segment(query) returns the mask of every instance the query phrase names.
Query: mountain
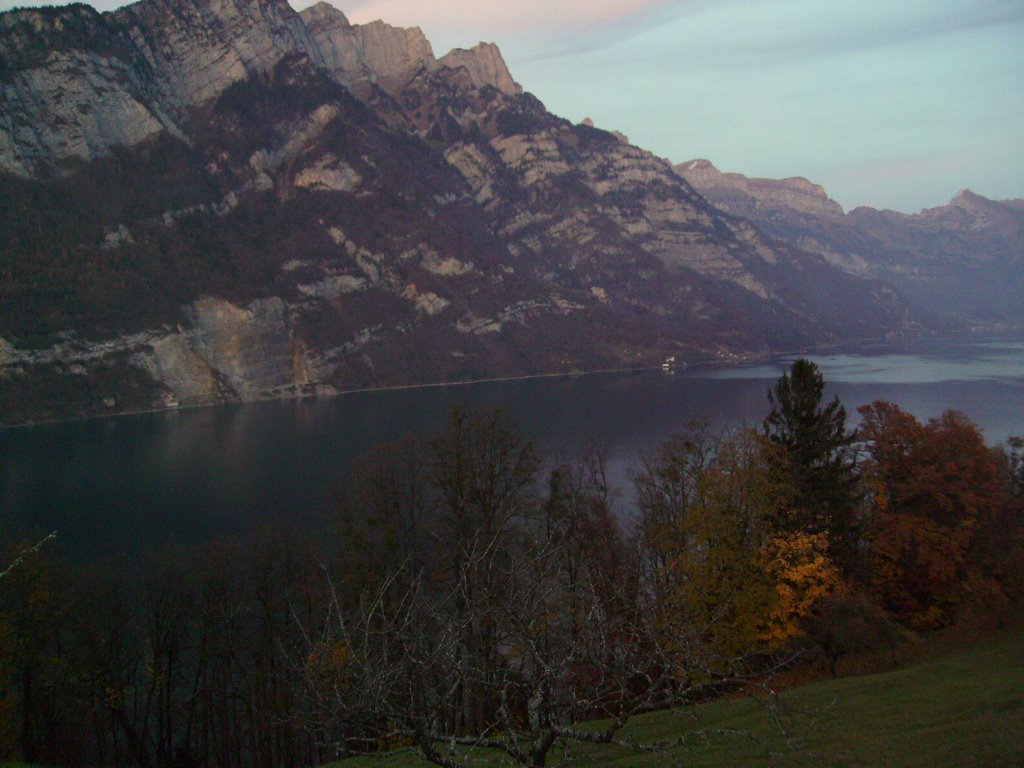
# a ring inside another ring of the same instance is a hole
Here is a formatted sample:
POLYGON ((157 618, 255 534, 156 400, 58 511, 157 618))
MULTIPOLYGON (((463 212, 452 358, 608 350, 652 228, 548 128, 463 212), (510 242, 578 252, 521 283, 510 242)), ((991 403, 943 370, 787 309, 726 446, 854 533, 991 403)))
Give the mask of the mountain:
POLYGON ((845 213, 839 204, 829 198, 823 188, 802 178, 776 180, 748 178, 736 173, 722 173, 707 160, 696 160, 674 166, 677 172, 711 202, 724 211, 749 219, 763 232, 798 248, 815 253, 849 274, 881 280, 896 287, 919 311, 938 314, 958 325, 1005 323, 1019 325, 1024 318, 1024 200, 993 201, 964 189, 947 204, 912 215, 864 207, 845 213))
POLYGON ((515 81, 496 46, 484 43, 437 58, 422 32, 376 22, 357 26, 325 2, 297 14, 284 0, 145 0, 102 15, 84 4, 0 13, 0 420, 8 423, 138 409, 334 392, 358 388, 655 364, 669 354, 683 360, 704 360, 906 331, 920 321, 890 284, 836 267, 828 258, 765 235, 747 219, 715 208, 666 162, 610 133, 556 117, 515 81))

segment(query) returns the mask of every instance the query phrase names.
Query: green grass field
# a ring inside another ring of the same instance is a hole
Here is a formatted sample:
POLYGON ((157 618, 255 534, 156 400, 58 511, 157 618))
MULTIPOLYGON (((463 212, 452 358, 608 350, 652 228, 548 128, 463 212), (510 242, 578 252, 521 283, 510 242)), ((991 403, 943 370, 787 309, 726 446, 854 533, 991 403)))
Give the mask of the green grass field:
MULTIPOLYGON (((700 707, 691 712, 660 712, 638 717, 630 724, 629 737, 645 741, 673 738, 694 731, 694 740, 687 748, 654 754, 640 754, 612 748, 579 747, 567 755, 554 755, 549 765, 601 765, 629 768, 652 766, 795 766, 810 767, 843 766, 862 768, 958 767, 1024 768, 1024 627, 974 640, 930 641, 910 666, 890 672, 819 682, 794 689, 781 696, 784 721, 794 732, 788 739, 772 726, 762 706, 752 701, 724 701, 700 707), (714 735, 724 730, 748 732, 754 738, 714 735)), ((415 768, 428 765, 412 751, 340 762, 330 768, 415 768)))
MULTIPOLYGON (((668 752, 640 754, 613 748, 578 747, 567 755, 552 755, 549 765, 591 765, 636 768, 659 766, 729 767, 782 766, 789 768, 942 768, 1024 768, 1024 626, 1011 631, 984 635, 980 639, 930 638, 914 655, 917 660, 904 668, 888 672, 820 682, 791 690, 781 696, 783 720, 793 733, 787 739, 771 724, 762 706, 749 700, 719 702, 683 712, 661 712, 638 717, 630 725, 628 735, 638 741, 664 740, 692 732, 693 740, 686 748, 668 752), (749 736, 721 736, 721 731, 745 731, 749 736)), ((410 750, 376 757, 347 760, 327 768, 418 768, 429 765, 410 750)), ((22 764, 0 763, 0 768, 33 768, 22 764)), ((491 753, 487 765, 502 765, 491 753)))

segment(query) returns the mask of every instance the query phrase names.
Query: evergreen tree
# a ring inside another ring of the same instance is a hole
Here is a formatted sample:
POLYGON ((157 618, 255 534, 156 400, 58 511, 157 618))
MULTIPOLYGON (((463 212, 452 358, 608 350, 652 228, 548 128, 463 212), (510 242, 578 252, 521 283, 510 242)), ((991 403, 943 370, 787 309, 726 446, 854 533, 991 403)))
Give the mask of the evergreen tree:
POLYGON ((784 528, 814 534, 827 532, 834 557, 848 572, 855 567, 860 536, 857 518, 857 473, 851 447, 856 435, 847 429, 845 409, 837 397, 823 406, 824 379, 816 364, 799 358, 768 393, 770 412, 763 424, 764 434, 773 442, 783 447, 780 470, 787 473, 795 491, 791 506, 780 522, 784 528))

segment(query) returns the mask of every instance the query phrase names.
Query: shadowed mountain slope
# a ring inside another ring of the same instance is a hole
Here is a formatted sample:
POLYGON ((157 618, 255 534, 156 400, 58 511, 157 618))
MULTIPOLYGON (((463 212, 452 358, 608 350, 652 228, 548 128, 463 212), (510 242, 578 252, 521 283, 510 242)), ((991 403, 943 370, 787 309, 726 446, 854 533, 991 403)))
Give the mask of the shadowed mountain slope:
POLYGON ((663 160, 590 125, 575 125, 554 115, 516 83, 495 45, 482 44, 437 58, 422 33, 377 22, 357 26, 327 3, 296 14, 284 0, 144 0, 103 15, 84 5, 0 13, 0 420, 8 422, 155 407, 331 392, 355 388, 654 364, 669 354, 692 361, 900 332, 919 327, 919 318, 890 284, 837 267, 829 258, 764 234, 748 220, 715 208, 663 160))

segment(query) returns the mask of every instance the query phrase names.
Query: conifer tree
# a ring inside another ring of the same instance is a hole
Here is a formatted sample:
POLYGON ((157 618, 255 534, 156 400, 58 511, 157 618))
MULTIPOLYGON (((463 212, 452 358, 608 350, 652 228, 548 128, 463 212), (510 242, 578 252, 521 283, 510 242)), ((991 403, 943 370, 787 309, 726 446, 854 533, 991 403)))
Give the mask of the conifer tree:
POLYGON ((795 492, 789 509, 779 522, 783 528, 813 534, 828 533, 833 556, 848 571, 855 567, 859 536, 857 520, 857 473, 851 447, 856 435, 847 429, 845 409, 837 397, 823 406, 824 378, 814 362, 801 358, 794 362, 789 373, 785 374, 768 393, 770 411, 763 425, 764 434, 773 442, 784 448, 780 469, 788 475, 795 492))

